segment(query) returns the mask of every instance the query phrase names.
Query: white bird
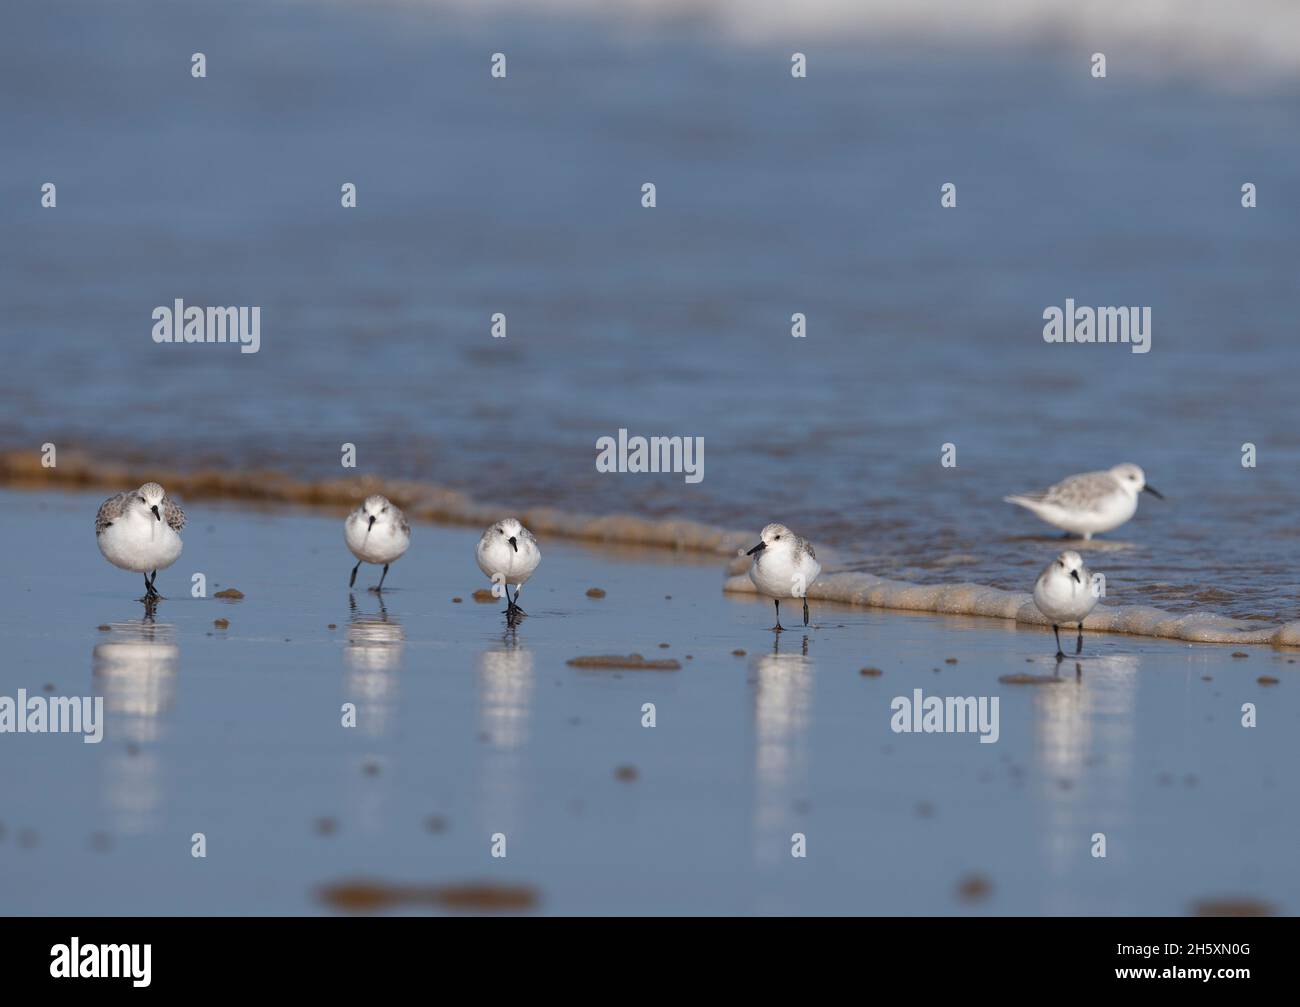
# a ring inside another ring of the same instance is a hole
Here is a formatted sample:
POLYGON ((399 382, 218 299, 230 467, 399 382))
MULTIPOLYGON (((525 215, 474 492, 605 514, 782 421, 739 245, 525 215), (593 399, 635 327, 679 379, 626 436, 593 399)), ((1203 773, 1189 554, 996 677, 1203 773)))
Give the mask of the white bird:
POLYGON ((403 512, 382 495, 375 494, 367 497, 345 520, 345 543, 358 561, 351 573, 349 588, 353 587, 361 563, 382 564, 384 568, 379 584, 370 590, 380 593, 390 565, 402 556, 410 546, 411 530, 403 512))
POLYGON ((155 482, 148 482, 135 491, 127 491, 108 498, 99 508, 96 518, 97 543, 101 552, 110 563, 124 570, 140 573, 144 576, 147 602, 160 597, 155 585, 157 571, 171 566, 182 553, 183 543, 179 533, 186 521, 184 511, 167 496, 162 486, 155 482))
POLYGON ((1098 595, 1091 582, 1091 576, 1078 552, 1064 551, 1041 572, 1034 586, 1033 599, 1036 606, 1052 625, 1056 638, 1058 662, 1066 657, 1060 645, 1059 624, 1078 623, 1076 654, 1081 653, 1083 641, 1083 622, 1098 602, 1098 595))
POLYGON ((1137 511, 1139 493, 1145 491, 1162 500, 1164 496, 1147 484, 1143 470, 1135 464, 1123 463, 1108 470, 1072 475, 1044 491, 1006 496, 1004 500, 1028 509, 1045 522, 1088 540, 1095 533, 1113 530, 1131 519, 1137 511))
POLYGON ((541 554, 534 536, 516 519, 512 517, 500 520, 485 530, 476 548, 476 561, 481 571, 492 580, 494 587, 499 583, 504 587, 508 605, 506 612, 508 625, 514 625, 519 615, 527 615, 518 605, 518 597, 524 584, 540 564, 541 554), (516 595, 512 599, 508 588, 513 583, 516 595))
POLYGON ((760 594, 774 599, 776 610, 775 632, 783 631, 779 618, 779 605, 782 598, 800 598, 803 603, 803 620, 806 627, 809 622, 809 611, 805 593, 820 574, 821 567, 817 560, 811 543, 792 532, 783 525, 774 523, 766 526, 760 536, 760 543, 746 552, 754 558, 748 574, 760 594))

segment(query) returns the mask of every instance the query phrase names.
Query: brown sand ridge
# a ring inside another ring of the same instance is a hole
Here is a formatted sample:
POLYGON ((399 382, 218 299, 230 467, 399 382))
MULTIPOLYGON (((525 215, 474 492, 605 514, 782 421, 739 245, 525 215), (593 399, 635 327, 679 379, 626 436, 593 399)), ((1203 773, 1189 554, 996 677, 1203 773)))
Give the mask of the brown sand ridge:
POLYGON ((367 880, 354 880, 325 885, 316 892, 321 901, 332 908, 348 912, 367 913, 400 907, 423 906, 459 911, 520 911, 534 908, 541 902, 538 892, 532 886, 481 882, 441 885, 398 884, 367 880))
MULTIPOLYGON (((511 511, 508 507, 477 502, 464 493, 428 482, 357 476, 311 481, 268 470, 161 469, 134 464, 95 462, 84 453, 66 449, 59 452, 57 468, 43 468, 39 451, 0 451, 0 484, 26 488, 103 489, 114 493, 152 480, 161 483, 170 494, 189 499, 230 499, 351 509, 370 494, 381 493, 393 501, 414 520, 485 527, 511 511)), ((749 532, 733 531, 689 520, 656 520, 627 515, 593 516, 540 507, 517 512, 522 522, 536 534, 583 540, 658 547, 731 556, 753 536, 749 532)))
POLYGON ((565 663, 571 667, 593 670, 650 670, 671 671, 680 670, 681 664, 675 659, 647 660, 639 654, 634 653, 626 656, 612 655, 580 656, 569 660, 565 663))

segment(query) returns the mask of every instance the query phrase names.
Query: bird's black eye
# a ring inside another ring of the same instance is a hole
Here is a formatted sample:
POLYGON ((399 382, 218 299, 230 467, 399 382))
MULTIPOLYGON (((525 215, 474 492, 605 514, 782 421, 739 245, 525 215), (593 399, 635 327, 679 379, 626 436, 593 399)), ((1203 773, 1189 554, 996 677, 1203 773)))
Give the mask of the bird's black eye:
POLYGON ((779 534, 775 536, 776 541, 777 540, 780 540, 781 536, 779 534))
POLYGON ((144 497, 143 496, 139 496, 138 498, 141 503, 145 503, 146 501, 144 497))

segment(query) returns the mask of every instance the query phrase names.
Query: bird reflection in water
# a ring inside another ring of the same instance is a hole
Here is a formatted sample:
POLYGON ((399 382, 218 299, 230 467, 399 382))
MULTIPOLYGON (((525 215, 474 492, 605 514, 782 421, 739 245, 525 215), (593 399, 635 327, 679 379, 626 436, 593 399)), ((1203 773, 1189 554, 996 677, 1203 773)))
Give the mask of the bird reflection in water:
POLYGON ((755 776, 757 789, 754 814, 755 857, 766 864, 790 857, 791 834, 795 831, 793 813, 807 774, 807 737, 811 722, 814 665, 807 656, 808 639, 805 635, 799 653, 781 653, 779 639, 772 654, 758 658, 754 670, 755 776))
POLYGON ((477 664, 480 698, 480 729, 483 740, 490 746, 483 763, 483 823, 490 832, 507 832, 516 827, 519 796, 523 786, 521 778, 522 750, 529 739, 529 725, 534 687, 533 652, 519 646, 512 635, 507 635, 501 646, 480 653, 477 664))
MULTIPOLYGON (((1139 657, 1135 655, 1109 655, 1061 664, 1061 683, 1035 687, 1033 702, 1034 732, 1034 758, 1041 796, 1039 805, 1047 826, 1042 832, 1047 873, 1051 883, 1049 896, 1064 899, 1080 889, 1078 874, 1095 862, 1090 855, 1091 836, 1130 826, 1133 819, 1134 723, 1139 657)), ((1069 914, 1082 907, 1058 901, 1049 911, 1069 914)))
POLYGON ((353 594, 350 599, 350 618, 344 655, 347 672, 345 686, 349 700, 356 702, 358 707, 357 726, 372 737, 382 737, 387 731, 397 697, 397 674, 401 666, 405 640, 404 632, 399 620, 389 614, 381 596, 376 614, 361 612, 353 594))
POLYGON ((151 604, 141 619, 111 624, 108 636, 92 648, 93 691, 103 694, 106 719, 105 735, 110 744, 104 758, 106 781, 102 792, 118 831, 129 834, 147 832, 154 824, 163 789, 161 757, 153 744, 163 736, 165 717, 174 704, 180 652, 172 625, 156 623, 151 604))

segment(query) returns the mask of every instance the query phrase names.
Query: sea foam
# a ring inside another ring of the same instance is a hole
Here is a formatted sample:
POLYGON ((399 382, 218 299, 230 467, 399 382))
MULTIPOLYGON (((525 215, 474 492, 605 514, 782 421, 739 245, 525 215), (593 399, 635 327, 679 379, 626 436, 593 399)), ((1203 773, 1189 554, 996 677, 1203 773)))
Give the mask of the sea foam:
MULTIPOLYGON (((997 618, 1046 627, 1047 619, 1036 609, 1030 592, 1017 592, 971 583, 924 585, 888 579, 862 572, 846 572, 821 576, 808 590, 807 598, 859 606, 927 613, 997 618)), ((1083 623, 1086 630, 1218 644, 1267 644, 1300 646, 1300 621, 1268 626, 1211 613, 1175 614, 1147 605, 1104 605, 1099 605, 1083 623)), ((735 573, 726 579, 723 590, 740 593, 757 593, 746 573, 735 573)))

